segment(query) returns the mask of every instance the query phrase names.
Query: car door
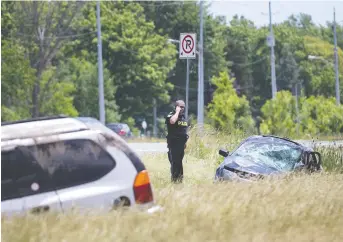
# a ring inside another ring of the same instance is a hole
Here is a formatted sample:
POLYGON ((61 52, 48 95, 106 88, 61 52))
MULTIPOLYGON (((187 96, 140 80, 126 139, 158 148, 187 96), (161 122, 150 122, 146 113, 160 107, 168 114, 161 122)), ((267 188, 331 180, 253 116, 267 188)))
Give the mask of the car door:
POLYGON ((125 201, 132 201, 133 197, 133 183, 136 172, 128 159, 123 152, 114 158, 103 148, 99 144, 102 136, 94 135, 91 141, 91 137, 67 140, 63 142, 66 147, 62 156, 56 156, 54 159, 61 161, 62 165, 56 170, 52 176, 58 194, 61 200, 63 209, 66 210, 74 208, 101 209, 111 209, 115 203, 121 199, 125 201), (120 164, 116 162, 118 158, 122 159, 120 164), (128 165, 127 169, 123 167, 123 163, 128 165), (125 158, 129 162, 124 162, 125 158))
POLYGON ((15 186, 22 200, 23 211, 34 213, 38 213, 50 211, 61 211, 61 206, 59 198, 56 192, 49 176, 38 161, 31 151, 26 147, 19 147, 11 151, 11 165, 13 173, 13 179, 15 183, 15 186))
POLYGON ((23 212, 23 200, 19 194, 14 182, 10 159, 11 153, 7 151, 2 151, 1 158, 1 210, 2 216, 10 216, 19 214, 23 212))

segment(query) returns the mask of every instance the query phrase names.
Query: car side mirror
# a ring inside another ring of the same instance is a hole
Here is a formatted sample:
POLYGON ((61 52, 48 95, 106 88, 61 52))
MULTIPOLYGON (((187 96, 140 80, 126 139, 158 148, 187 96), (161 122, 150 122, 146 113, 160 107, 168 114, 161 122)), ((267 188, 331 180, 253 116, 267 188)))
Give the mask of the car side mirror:
POLYGON ((229 154, 229 152, 223 149, 220 149, 219 152, 220 155, 224 157, 227 157, 229 154))

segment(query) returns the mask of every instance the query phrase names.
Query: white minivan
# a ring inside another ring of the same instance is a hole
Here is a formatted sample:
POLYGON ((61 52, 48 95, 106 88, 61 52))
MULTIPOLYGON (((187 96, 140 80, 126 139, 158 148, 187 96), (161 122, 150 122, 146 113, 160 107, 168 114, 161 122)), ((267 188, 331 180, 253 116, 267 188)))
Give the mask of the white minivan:
POLYGON ((135 205, 150 211, 159 209, 154 202, 152 187, 147 170, 141 160, 122 138, 104 126, 87 124, 74 118, 63 116, 41 118, 1 123, 1 209, 2 215, 22 214, 27 212, 38 213, 49 211, 66 211, 72 208, 102 208, 109 210, 119 205, 130 206, 135 205))

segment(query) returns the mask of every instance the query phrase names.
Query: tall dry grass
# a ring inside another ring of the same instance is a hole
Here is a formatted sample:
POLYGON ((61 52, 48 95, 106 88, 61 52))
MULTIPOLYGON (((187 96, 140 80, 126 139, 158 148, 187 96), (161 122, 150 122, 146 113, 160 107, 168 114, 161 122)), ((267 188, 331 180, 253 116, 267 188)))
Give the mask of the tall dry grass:
POLYGON ((208 158, 200 159, 188 152, 184 161, 184 170, 185 176, 184 183, 175 185, 170 183, 169 162, 165 154, 147 154, 142 157, 149 171, 154 188, 156 202, 165 209, 155 214, 149 214, 137 211, 133 209, 128 211, 120 210, 102 214, 80 214, 73 212, 62 214, 50 214, 39 216, 30 215, 9 220, 2 219, 2 241, 14 241, 18 242, 31 241, 69 241, 73 242, 80 241, 117 241, 188 241, 192 242, 207 241, 321 241, 343 241, 343 175, 335 173, 328 173, 312 175, 303 175, 289 176, 283 179, 266 180, 255 183, 233 183, 213 184, 213 178, 217 160, 208 158))
POLYGON ((219 184, 213 184, 214 173, 218 163, 223 160, 218 154, 218 148, 224 148, 231 151, 249 134, 239 133, 218 132, 207 126, 203 135, 198 135, 196 128, 191 130, 190 136, 184 160, 184 170, 185 176, 183 184, 174 185, 170 183, 170 166, 166 154, 147 154, 142 157, 149 172, 154 189, 155 201, 165 209, 155 214, 150 214, 139 212, 134 209, 113 211, 105 214, 82 214, 74 212, 63 214, 29 215, 12 219, 2 219, 2 241, 13 241, 17 242, 32 241, 99 241, 197 241, 324 241, 343 241, 343 150, 331 147, 327 148, 315 148, 322 153, 325 173, 313 175, 293 175, 280 179, 268 179, 255 183, 239 183, 235 182, 219 184))
POLYGON ((336 147, 330 146, 332 147, 319 147, 321 146, 313 148, 321 154, 324 168, 326 171, 335 172, 343 174, 343 146, 336 147))

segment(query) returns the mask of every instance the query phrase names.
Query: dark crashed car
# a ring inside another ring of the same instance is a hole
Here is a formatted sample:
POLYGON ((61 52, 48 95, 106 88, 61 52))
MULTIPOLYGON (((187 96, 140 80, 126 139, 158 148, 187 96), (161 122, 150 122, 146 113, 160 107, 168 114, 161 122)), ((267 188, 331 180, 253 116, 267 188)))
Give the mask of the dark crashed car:
POLYGON ((231 181, 235 180, 242 181, 249 181, 261 179, 267 176, 284 174, 296 171, 306 171, 313 172, 322 170, 321 159, 320 153, 316 152, 311 148, 306 147, 298 143, 288 139, 274 136, 266 136, 252 136, 246 139, 231 153, 222 149, 219 150, 219 154, 224 157, 224 161, 219 166, 216 171, 215 177, 215 181, 231 181))

